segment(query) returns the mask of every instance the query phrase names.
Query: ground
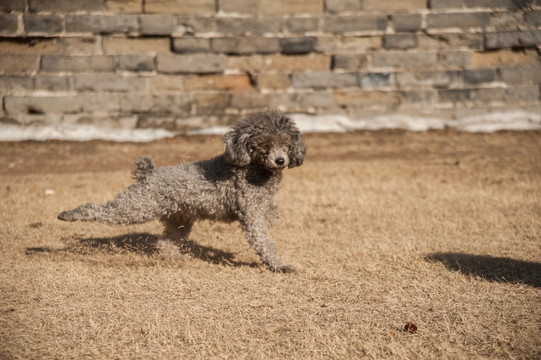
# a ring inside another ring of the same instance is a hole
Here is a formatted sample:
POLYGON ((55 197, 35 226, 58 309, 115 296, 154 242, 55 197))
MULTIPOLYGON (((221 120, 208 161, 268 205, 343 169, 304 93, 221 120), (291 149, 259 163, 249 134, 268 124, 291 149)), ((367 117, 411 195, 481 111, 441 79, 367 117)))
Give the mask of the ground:
POLYGON ((0 359, 102 358, 158 359, 189 358, 396 358, 400 359, 541 358, 541 132, 502 132, 491 134, 473 134, 447 130, 421 133, 390 131, 307 135, 308 154, 304 166, 285 171, 284 182, 277 199, 283 216, 271 232, 282 257, 298 270, 293 274, 275 274, 266 269, 244 239, 237 224, 198 223, 192 232, 193 249, 188 259, 166 260, 156 254, 156 236, 162 231, 159 223, 115 227, 90 223, 66 223, 56 220, 57 213, 87 202, 105 202, 132 182, 130 171, 138 156, 151 156, 158 167, 214 156, 223 149, 219 137, 182 137, 145 144, 97 142, 40 142, 0 143, 0 359))

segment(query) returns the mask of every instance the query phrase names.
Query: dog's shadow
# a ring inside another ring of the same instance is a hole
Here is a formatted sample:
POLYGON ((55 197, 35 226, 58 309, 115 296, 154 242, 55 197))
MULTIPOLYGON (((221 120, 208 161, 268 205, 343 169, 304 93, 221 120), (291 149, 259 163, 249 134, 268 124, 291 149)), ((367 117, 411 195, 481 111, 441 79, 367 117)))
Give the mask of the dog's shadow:
POLYGON ((442 263, 447 269, 459 272, 466 275, 477 276, 490 282, 513 283, 521 283, 538 288, 541 287, 541 263, 520 260, 504 257, 495 257, 487 255, 479 255, 445 252, 447 253, 435 253, 427 255, 426 258, 429 261, 442 263))
MULTIPOLYGON (((131 253, 151 257, 157 257, 161 255, 158 246, 159 236, 148 233, 133 233, 112 237, 95 237, 89 238, 75 237, 66 241, 66 247, 61 249, 53 249, 41 247, 37 247, 27 248, 25 252, 28 255, 39 253, 68 253, 84 255, 88 255, 97 253, 124 254, 131 253)), ((245 266, 258 268, 259 264, 255 262, 247 262, 235 260, 235 254, 208 246, 201 245, 189 239, 183 243, 180 249, 181 253, 210 263, 236 267, 245 266)))

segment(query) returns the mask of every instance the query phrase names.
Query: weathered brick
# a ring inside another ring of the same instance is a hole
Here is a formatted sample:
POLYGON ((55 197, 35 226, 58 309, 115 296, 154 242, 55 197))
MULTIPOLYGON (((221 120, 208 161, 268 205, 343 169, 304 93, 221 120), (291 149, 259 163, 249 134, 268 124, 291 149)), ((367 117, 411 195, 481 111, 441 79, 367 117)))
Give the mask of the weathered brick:
POLYGON ((135 127, 140 129, 151 128, 153 129, 158 128, 167 130, 172 131, 187 131, 191 129, 185 118, 180 119, 178 115, 162 114, 141 114, 137 116, 137 122, 135 127))
POLYGON ((67 91, 71 89, 71 82, 69 76, 45 75, 38 75, 34 77, 34 87, 36 90, 55 91, 67 91))
POLYGON ((387 0, 383 3, 379 0, 363 0, 364 6, 364 11, 376 11, 381 12, 383 8, 386 13, 407 12, 411 12, 426 9, 427 7, 427 0, 387 0))
POLYGON ((478 50, 484 49, 484 38, 483 34, 477 33, 464 33, 450 33, 428 34, 422 34, 418 35, 418 47, 428 49, 432 48, 449 50, 450 49, 465 47, 478 50))
POLYGON ((236 92, 231 94, 231 99, 230 106, 233 108, 240 109, 244 111, 260 110, 278 108, 286 111, 296 105, 296 94, 278 93, 270 93, 260 94, 256 92, 236 92))
POLYGON ((25 10, 26 8, 26 0, 3 0, 0 4, 0 12, 6 12, 17 11, 21 12, 25 10))
POLYGON ((152 71, 154 70, 154 57, 149 55, 120 55, 117 59, 117 68, 120 70, 133 71, 135 72, 152 71))
POLYGON ((231 93, 196 93, 193 95, 194 101, 197 111, 197 113, 202 114, 214 113, 218 110, 222 110, 230 106, 231 98, 231 93))
POLYGON ((210 54, 195 54, 191 55, 158 55, 157 60, 157 68, 160 73, 199 73, 203 74, 208 73, 220 73, 224 71, 226 67, 227 61, 226 57, 222 55, 210 54))
POLYGON ((286 38, 280 39, 280 46, 282 50, 282 53, 292 55, 309 53, 313 51, 315 46, 316 39, 313 37, 302 37, 298 38, 286 38))
POLYGON ((391 51, 386 52, 378 52, 372 54, 372 65, 374 68, 385 67, 390 67, 410 69, 432 67, 436 65, 437 61, 437 53, 433 52, 413 52, 391 51))
POLYGON ((359 11, 363 9, 363 0, 325 0, 325 10, 330 13, 335 14, 343 12, 352 12, 359 11))
POLYGON ((358 84, 358 77, 357 73, 338 73, 326 71, 317 71, 319 72, 297 73, 292 74, 292 85, 296 88, 312 88, 316 89, 329 88, 356 87, 358 84))
POLYGON ((286 14, 309 13, 323 13, 323 0, 259 0, 259 13, 265 15, 281 15, 286 14))
POLYGON ((140 33, 144 35, 168 35, 174 32, 177 25, 177 21, 175 17, 170 15, 142 15, 139 17, 140 23, 140 33))
POLYGON ((172 51, 176 53, 187 53, 210 52, 210 39, 201 38, 185 37, 183 38, 175 38, 171 40, 173 40, 172 47, 172 51))
POLYGON ((539 65, 539 55, 535 49, 514 50, 505 50, 481 52, 474 52, 472 56, 472 66, 476 68, 495 67, 499 67, 513 65, 539 65))
POLYGON ((367 56, 363 54, 335 54, 332 58, 332 69, 338 69, 348 71, 358 71, 367 67, 367 56))
POLYGON ((385 34, 383 37, 383 47, 387 49, 406 49, 413 48, 417 47, 417 38, 416 34, 385 34))
POLYGON ((506 11, 502 12, 492 12, 491 17, 490 28, 499 31, 515 31, 523 27, 524 19, 524 12, 513 12, 506 11))
POLYGON ((390 73, 365 73, 360 75, 359 80, 359 86, 364 89, 376 88, 387 87, 394 85, 394 74, 390 73))
POLYGON ((0 74, 18 75, 21 74, 30 74, 34 73, 38 70, 39 66, 39 56, 33 55, 16 55, 2 54, 0 57, 0 74))
POLYGON ((127 14, 138 14, 142 12, 143 8, 143 0, 105 0, 106 8, 110 11, 114 13, 127 14))
POLYGON ((377 30, 382 31, 386 29, 387 23, 387 18, 383 15, 351 15, 347 16, 326 16, 324 19, 323 30, 327 32, 337 33, 363 31, 372 31, 377 30))
POLYGON ((74 89, 81 91, 94 91, 98 92, 101 91, 124 92, 141 92, 145 90, 146 86, 146 81, 144 78, 132 76, 124 76, 116 74, 80 74, 74 76, 74 89))
POLYGON ((82 111, 92 113, 97 112, 101 113, 108 112, 116 112, 120 111, 120 99, 119 94, 111 93, 105 94, 87 93, 76 96, 76 100, 82 102, 82 111))
POLYGON ((11 115, 20 114, 35 114, 58 113, 69 113, 80 112, 82 109, 82 105, 81 100, 75 96, 7 96, 4 99, 4 106, 6 113, 11 115))
POLYGON ((267 17, 263 18, 217 18, 216 23, 217 31, 225 35, 244 36, 260 36, 269 33, 277 33, 281 32, 282 26, 282 22, 281 18, 271 17, 267 17))
POLYGON ((412 103, 417 105, 419 104, 428 105, 432 105, 436 103, 438 99, 437 98, 437 90, 410 90, 408 91, 402 91, 401 93, 405 103, 412 103))
POLYGON ((382 36, 318 36, 316 46, 316 51, 324 53, 360 53, 372 50, 381 50, 382 36))
POLYGON ((290 78, 288 74, 268 74, 264 73, 258 75, 256 83, 257 83, 257 88, 262 89, 281 90, 289 88, 291 84, 290 78))
POLYGON ((486 48, 489 49, 510 48, 517 47, 532 47, 541 45, 541 30, 532 30, 530 31, 513 31, 505 32, 489 33, 485 35, 486 43, 486 48))
POLYGON ((251 56, 231 56, 227 58, 227 71, 239 73, 247 73, 252 74, 260 72, 262 70, 264 62, 263 60, 263 56, 259 55, 253 55, 251 56))
POLYGON ((276 55, 265 56, 264 58, 263 71, 275 71, 285 73, 308 71, 319 71, 330 70, 331 60, 330 56, 318 54, 309 54, 307 55, 294 55, 290 56, 276 55))
POLYGON ((302 110, 306 109, 306 107, 311 108, 331 108, 335 106, 334 92, 330 91, 314 91, 316 92, 301 93, 297 95, 298 102, 302 110))
POLYGON ((252 54, 257 53, 262 54, 279 52, 280 50, 279 39, 275 38, 263 38, 241 37, 236 37, 232 38, 219 38, 211 39, 211 47, 214 52, 219 52, 229 54, 252 54))
POLYGON ((226 90, 245 90, 251 88, 251 83, 249 75, 212 75, 210 76, 189 77, 185 79, 185 89, 189 91, 199 89, 226 90))
POLYGON ((458 103, 481 102, 485 102, 487 103, 497 101, 502 101, 504 94, 504 88, 482 88, 480 89, 449 89, 439 90, 439 97, 441 101, 445 102, 458 103))
POLYGON ((249 14, 253 15, 257 14, 258 10, 258 6, 259 0, 218 0, 218 8, 219 12, 232 13, 249 14))
POLYGON ((32 32, 59 33, 63 31, 63 21, 60 16, 52 15, 40 15, 28 14, 23 17, 25 29, 28 32, 32 32))
POLYGON ((285 19, 285 27, 289 32, 294 33, 298 33, 317 32, 319 28, 319 17, 301 17, 299 18, 289 18, 285 19))
POLYGON ((530 11, 523 14, 524 16, 524 21, 528 24, 532 26, 541 26, 541 10, 537 10, 535 11, 530 11))
POLYGON ((177 31, 173 34, 176 36, 193 36, 203 34, 207 34, 216 32, 216 22, 214 17, 177 17, 178 26, 177 31))
POLYGON ((479 12, 475 13, 455 13, 433 14, 427 14, 427 29, 442 28, 459 28, 463 29, 474 28, 484 28, 488 26, 490 22, 490 12, 479 12))
POLYGON ((25 92, 33 89, 33 82, 31 77, 29 76, 0 75, 0 89, 3 94, 11 94, 21 92, 25 92))
POLYGON ((463 4, 463 0, 429 0, 429 8, 434 9, 439 9, 458 8, 462 8, 463 4))
POLYGON ((65 13, 85 11, 97 11, 105 9, 104 0, 71 0, 67 1, 63 0, 28 0, 28 4, 30 12, 42 12, 65 13))
POLYGON ((74 56, 52 55, 45 55, 42 57, 41 66, 42 70, 47 71, 63 71, 84 72, 95 71, 93 72, 113 71, 114 65, 113 57, 109 56, 74 56))
POLYGON ((531 6, 531 0, 464 0, 465 7, 470 8, 481 8, 483 7, 492 9, 501 8, 512 10, 516 10, 525 9, 531 6))
POLYGON ((11 34, 15 34, 18 30, 18 20, 17 15, 5 14, 0 14, 0 34, 11 35, 11 34))
POLYGON ((398 93, 393 91, 368 91, 364 90, 344 91, 335 91, 335 103, 338 105, 368 109, 373 108, 383 108, 387 109, 394 108, 400 104, 400 98, 398 93))
POLYGON ((541 65, 532 65, 534 66, 514 67, 503 67, 498 70, 500 80, 501 80, 509 84, 541 84, 541 65))
POLYGON ((460 71, 422 71, 420 72, 408 72, 398 73, 396 79, 399 88, 446 88, 458 86, 460 82, 460 71))
POLYGON ((0 54, 34 54, 38 55, 45 54, 62 54, 69 53, 75 55, 94 54, 97 50, 97 42, 95 38, 56 38, 52 39, 48 38, 28 38, 5 39, 0 39, 0 54))
POLYGON ((495 69, 491 68, 481 69, 467 70, 463 71, 464 81, 467 84, 473 84, 486 83, 495 81, 496 77, 496 73, 495 69))
POLYGON ((472 52, 465 50, 463 51, 443 51, 439 53, 438 60, 438 65, 443 66, 454 68, 463 68, 471 66, 472 60, 472 52))
POLYGON ((536 102, 539 98, 540 94, 540 90, 538 86, 530 86, 528 87, 511 87, 506 89, 503 96, 505 101, 510 102, 536 102))
POLYGON ((103 49, 106 54, 122 55, 127 54, 166 54, 170 52, 170 41, 166 38, 131 38, 103 37, 103 49))
POLYGON ((141 95, 135 94, 124 94, 120 96, 120 108, 122 112, 129 113, 164 113, 187 114, 189 113, 191 106, 191 101, 189 95, 185 94, 155 95, 150 96, 145 94, 141 95))
POLYGON ((391 16, 393 26, 395 31, 402 32, 400 31, 407 32, 414 32, 420 29, 422 25, 422 16, 419 14, 397 14, 391 16))
POLYGON ((101 16, 87 15, 70 15, 65 18, 67 32, 81 32, 104 33, 121 33, 137 31, 139 30, 139 25, 137 16, 133 15, 117 15, 107 16, 99 15, 101 16))
POLYGON ((145 0, 144 5, 144 12, 147 13, 170 14, 179 15, 193 15, 197 16, 202 15, 211 15, 215 13, 215 0, 145 0))
POLYGON ((150 92, 154 94, 164 92, 178 92, 184 90, 184 77, 176 75, 157 75, 148 78, 150 92))

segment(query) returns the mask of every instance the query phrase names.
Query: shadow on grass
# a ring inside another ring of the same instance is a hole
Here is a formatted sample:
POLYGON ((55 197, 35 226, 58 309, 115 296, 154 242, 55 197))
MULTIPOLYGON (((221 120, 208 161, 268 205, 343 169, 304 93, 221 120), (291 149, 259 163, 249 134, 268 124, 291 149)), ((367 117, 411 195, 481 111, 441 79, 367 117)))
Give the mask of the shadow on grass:
POLYGON ((541 263, 517 260, 505 257, 495 257, 487 255, 478 255, 459 253, 435 253, 426 256, 426 260, 441 262, 447 269, 460 272, 466 275, 478 276, 488 281, 506 283, 521 283, 535 287, 541 287, 541 263))
MULTIPOLYGON (((147 233, 134 233, 114 237, 94 238, 88 238, 76 237, 68 241, 66 248, 57 249, 42 247, 31 247, 26 249, 25 253, 28 255, 39 253, 69 253, 83 255, 88 255, 98 253, 108 253, 115 254, 132 253, 145 256, 159 256, 158 242, 159 236, 147 233)), ((182 244, 181 253, 193 256, 193 257, 210 263, 236 267, 241 266, 258 267, 260 264, 253 262, 236 261, 234 253, 224 251, 208 246, 204 246, 190 240, 182 244)))

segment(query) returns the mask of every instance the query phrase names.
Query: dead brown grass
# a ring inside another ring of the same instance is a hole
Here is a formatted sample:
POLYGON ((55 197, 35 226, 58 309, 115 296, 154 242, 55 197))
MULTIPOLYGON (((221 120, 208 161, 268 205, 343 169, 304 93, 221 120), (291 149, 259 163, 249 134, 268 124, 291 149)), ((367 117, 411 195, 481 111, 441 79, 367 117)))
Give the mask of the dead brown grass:
POLYGON ((178 138, 149 144, 77 143, 0 143, 0 358, 304 358, 456 358, 541 358, 541 132, 470 134, 450 131, 427 133, 377 132, 308 136, 309 155, 304 166, 287 172, 278 200, 283 217, 272 233, 283 257, 299 270, 294 274, 274 274, 263 268, 235 225, 199 223, 193 231, 193 260, 166 262, 155 255, 155 241, 161 230, 159 223, 125 227, 111 227, 95 224, 57 222, 56 213, 84 202, 107 200, 131 182, 129 171, 135 158, 150 154, 160 166, 212 156, 222 149, 217 137, 178 138), (403 331, 407 321, 417 325, 416 333, 403 331))

